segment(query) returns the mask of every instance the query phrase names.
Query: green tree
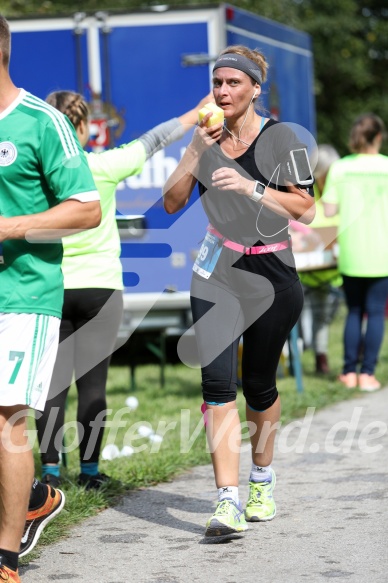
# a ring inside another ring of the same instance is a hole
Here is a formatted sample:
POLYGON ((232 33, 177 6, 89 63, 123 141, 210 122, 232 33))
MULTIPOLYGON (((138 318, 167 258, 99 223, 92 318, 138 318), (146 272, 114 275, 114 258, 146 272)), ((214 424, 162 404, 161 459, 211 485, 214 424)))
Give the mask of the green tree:
MULTIPOLYGON (((385 0, 297 0, 234 0, 234 5, 309 33, 312 37, 315 68, 315 84, 313 89, 316 98, 318 141, 332 144, 343 154, 347 153, 347 142, 349 129, 355 117, 363 112, 372 111, 381 116, 388 125, 388 77, 386 73, 388 61, 388 7, 385 0)), ((0 10, 6 17, 67 15, 79 11, 92 12, 103 10, 110 12, 149 9, 152 5, 163 4, 162 0, 143 2, 136 0, 84 0, 81 9, 78 2, 71 0, 0 0, 0 10)), ((180 0, 168 0, 169 7, 208 5, 208 1, 184 2, 180 0)))
POLYGON ((310 34, 312 38, 315 70, 315 91, 317 115, 318 143, 332 143, 342 154, 348 153, 347 145, 349 130, 354 119, 362 113, 372 111, 381 117, 388 126, 388 78, 386 74, 388 62, 388 7, 385 0, 299 0, 274 0, 270 3, 253 1, 235 2, 240 6, 267 17, 292 26, 310 34))
POLYGON ((313 42, 316 86, 315 88, 318 125, 318 141, 334 144, 342 154, 346 153, 349 129, 356 116, 367 111, 373 111, 387 121, 388 117, 388 103, 387 99, 388 81, 384 72, 387 66, 388 50, 388 10, 384 9, 381 2, 376 1, 344 0, 327 0, 323 3, 318 0, 303 0, 298 6, 298 17, 297 26, 312 35, 313 42))

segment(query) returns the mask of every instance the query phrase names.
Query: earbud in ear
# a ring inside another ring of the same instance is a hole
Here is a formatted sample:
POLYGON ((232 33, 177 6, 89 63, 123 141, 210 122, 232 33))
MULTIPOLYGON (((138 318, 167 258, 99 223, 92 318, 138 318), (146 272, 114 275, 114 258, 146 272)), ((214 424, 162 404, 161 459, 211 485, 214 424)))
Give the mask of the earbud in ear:
POLYGON ((257 90, 255 90, 255 91, 252 98, 253 100, 257 95, 257 90))

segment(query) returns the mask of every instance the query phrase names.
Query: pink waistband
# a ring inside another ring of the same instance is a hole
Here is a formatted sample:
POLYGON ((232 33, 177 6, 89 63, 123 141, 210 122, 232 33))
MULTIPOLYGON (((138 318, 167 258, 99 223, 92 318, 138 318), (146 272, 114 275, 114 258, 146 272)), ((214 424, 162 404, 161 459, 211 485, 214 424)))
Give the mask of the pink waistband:
POLYGON ((223 246, 224 246, 233 250, 239 252, 249 255, 264 254, 271 253, 286 249, 290 246, 289 240, 287 240, 267 245, 249 247, 245 247, 244 245, 236 243, 226 238, 220 233, 211 225, 209 224, 207 228, 208 232, 223 240, 223 246))

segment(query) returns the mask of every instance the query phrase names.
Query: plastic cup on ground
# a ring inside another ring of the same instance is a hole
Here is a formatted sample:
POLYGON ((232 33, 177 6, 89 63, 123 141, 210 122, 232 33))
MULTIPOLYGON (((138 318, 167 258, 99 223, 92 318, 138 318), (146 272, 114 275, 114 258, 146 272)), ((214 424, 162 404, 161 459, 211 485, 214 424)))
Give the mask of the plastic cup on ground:
POLYGON ((126 445, 121 449, 120 453, 120 457, 129 457, 134 454, 134 449, 133 447, 129 445, 126 445))
POLYGON ((120 451, 118 447, 114 444, 107 444, 103 449, 101 455, 102 459, 110 461, 116 458, 120 455, 120 451))
POLYGON ((138 434, 142 436, 143 437, 149 437, 152 433, 153 435, 153 431, 151 427, 145 425, 141 425, 138 429, 138 434))
POLYGON ((137 397, 133 396, 129 396, 126 400, 125 402, 126 406, 132 410, 136 410, 139 404, 137 397))
POLYGON ((152 442, 157 443, 161 443, 163 441, 163 437, 157 434, 150 434, 149 436, 149 440, 152 442))

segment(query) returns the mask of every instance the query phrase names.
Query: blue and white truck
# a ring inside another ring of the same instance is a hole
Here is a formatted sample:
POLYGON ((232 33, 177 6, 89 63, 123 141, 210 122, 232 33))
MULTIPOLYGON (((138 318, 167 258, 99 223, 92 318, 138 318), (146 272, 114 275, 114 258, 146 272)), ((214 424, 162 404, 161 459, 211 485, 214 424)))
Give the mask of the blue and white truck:
MULTIPOLYGON (((119 14, 100 12, 93 14, 78 13, 65 18, 23 19, 10 21, 13 37, 11 74, 15 83, 43 98, 54 89, 73 89, 87 96, 91 104, 93 140, 91 146, 95 148, 112 147, 132 140, 155 125, 190 109, 210 90, 212 64, 219 51, 230 44, 242 44, 263 50, 270 64, 268 79, 263 87, 262 101, 269 114, 283 121, 292 121, 315 135, 315 116, 312 42, 309 35, 227 4, 211 7, 170 8, 166 5, 154 6, 142 11, 119 14)), ((207 223, 197 195, 193 195, 189 206, 176 215, 167 215, 162 208, 161 191, 166 178, 176 166, 190 138, 190 131, 184 138, 158 153, 146 163, 143 172, 124 181, 117 191, 117 214, 145 217, 146 229, 134 230, 135 237, 122 239, 122 260, 124 273, 126 318, 125 335, 137 327, 152 306, 148 321, 159 311, 164 326, 175 324, 187 307, 192 265, 207 223)))

